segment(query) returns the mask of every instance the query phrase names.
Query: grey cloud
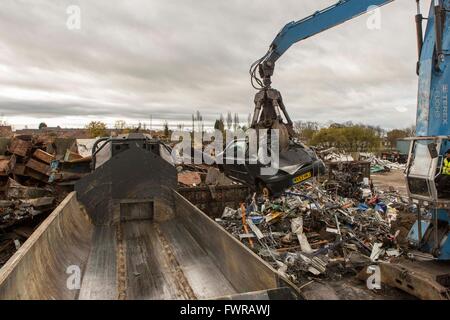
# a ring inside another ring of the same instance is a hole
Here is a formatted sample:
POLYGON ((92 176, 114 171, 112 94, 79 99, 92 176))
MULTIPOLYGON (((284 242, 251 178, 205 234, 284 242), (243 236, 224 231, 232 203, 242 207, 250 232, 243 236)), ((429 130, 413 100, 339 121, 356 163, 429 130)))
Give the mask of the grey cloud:
MULTIPOLYGON (((198 109, 210 120, 220 113, 235 112, 245 115, 252 111, 254 90, 250 86, 247 70, 250 64, 265 52, 273 38, 285 23, 299 19, 336 1, 332 0, 288 0, 281 2, 262 0, 216 0, 143 0, 114 2, 103 0, 45 0, 27 1, 5 0, 0 8, 0 70, 6 68, 7 72, 0 73, 0 112, 8 116, 35 116, 53 118, 76 115, 138 119, 148 118, 150 114, 175 120, 189 120, 191 113, 198 109), (71 31, 66 28, 66 7, 73 4, 81 6, 82 30, 71 31)), ((273 85, 282 92, 292 118, 322 121, 337 120, 363 122, 389 127, 410 125, 414 118, 417 78, 415 74, 416 50, 413 19, 416 5, 411 1, 398 0, 382 9, 382 30, 370 30, 366 29, 366 17, 361 17, 295 45, 279 61, 273 85), (396 106, 409 108, 407 113, 391 112, 396 106)))

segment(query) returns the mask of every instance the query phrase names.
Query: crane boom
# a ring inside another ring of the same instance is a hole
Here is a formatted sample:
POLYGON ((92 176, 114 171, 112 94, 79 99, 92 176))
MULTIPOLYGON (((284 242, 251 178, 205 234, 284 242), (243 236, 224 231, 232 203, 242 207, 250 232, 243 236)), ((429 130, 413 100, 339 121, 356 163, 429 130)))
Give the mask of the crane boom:
POLYGON ((270 46, 268 51, 263 57, 252 64, 250 71, 253 87, 259 90, 255 97, 255 108, 251 125, 252 128, 265 128, 278 129, 280 132, 280 144, 282 149, 287 145, 288 141, 293 135, 293 124, 288 114, 280 93, 276 90, 270 87, 271 83, 271 77, 273 74, 276 61, 295 43, 345 22, 375 8, 394 1, 395 0, 341 0, 335 4, 298 21, 287 23, 277 35, 270 46), (287 124, 283 123, 282 116, 286 118, 287 124), (258 78, 257 71, 259 71, 260 78, 258 78))
POLYGON ((263 80, 263 87, 267 87, 271 85, 270 77, 272 76, 275 63, 292 45, 298 42, 320 33, 343 23, 383 5, 390 3, 395 0, 341 0, 335 4, 300 20, 291 22, 285 25, 272 42, 268 51, 264 57, 259 62, 260 70, 260 75, 263 80))

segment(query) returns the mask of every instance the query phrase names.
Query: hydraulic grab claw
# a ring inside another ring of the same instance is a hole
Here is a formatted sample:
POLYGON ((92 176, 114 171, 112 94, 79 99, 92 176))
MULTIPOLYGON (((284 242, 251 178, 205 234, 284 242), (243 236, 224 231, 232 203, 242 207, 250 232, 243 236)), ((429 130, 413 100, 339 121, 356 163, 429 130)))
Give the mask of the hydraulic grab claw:
POLYGON ((287 112, 280 93, 277 89, 270 88, 264 88, 257 92, 254 100, 255 104, 255 108, 251 124, 251 128, 258 129, 275 129, 279 130, 279 136, 280 150, 284 150, 287 148, 289 141, 294 135, 293 124, 287 112), (284 123, 282 116, 286 119, 287 123, 284 123))

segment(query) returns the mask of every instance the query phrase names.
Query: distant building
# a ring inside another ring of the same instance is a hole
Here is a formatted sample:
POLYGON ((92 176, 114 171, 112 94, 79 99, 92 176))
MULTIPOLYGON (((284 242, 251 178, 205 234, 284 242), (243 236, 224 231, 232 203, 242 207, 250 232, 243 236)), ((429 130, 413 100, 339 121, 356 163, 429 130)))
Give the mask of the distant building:
POLYGON ((86 129, 74 128, 63 128, 59 127, 47 127, 40 129, 23 129, 15 131, 16 135, 34 135, 38 136, 43 135, 48 135, 57 137, 62 138, 90 138, 86 129))

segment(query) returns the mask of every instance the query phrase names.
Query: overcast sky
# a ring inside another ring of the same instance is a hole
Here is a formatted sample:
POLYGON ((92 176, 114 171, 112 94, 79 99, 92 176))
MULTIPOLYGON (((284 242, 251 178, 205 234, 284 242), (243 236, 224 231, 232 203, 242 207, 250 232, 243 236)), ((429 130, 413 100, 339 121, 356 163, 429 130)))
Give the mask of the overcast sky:
MULTIPOLYGON (((265 53, 277 32, 289 21, 297 20, 336 2, 336 0, 139 0, 121 1, 99 0, 2 0, 0 8, 0 115, 17 128, 36 127, 43 120, 50 126, 78 127, 95 118, 112 125, 117 118, 133 122, 166 119, 172 124, 190 120, 193 112, 198 109, 208 121, 217 118, 219 113, 237 112, 244 123, 252 110, 255 91, 250 85, 248 71, 250 64, 265 53), (81 10, 81 29, 67 29, 67 7, 76 4, 81 10)), ((367 24, 368 14, 296 44, 278 62, 272 85, 281 91, 291 117, 296 120, 344 122, 350 120, 389 128, 409 126, 414 123, 417 91, 416 62, 417 58, 414 17, 416 11, 415 0, 398 0, 381 9, 381 29, 369 30, 367 24)))

